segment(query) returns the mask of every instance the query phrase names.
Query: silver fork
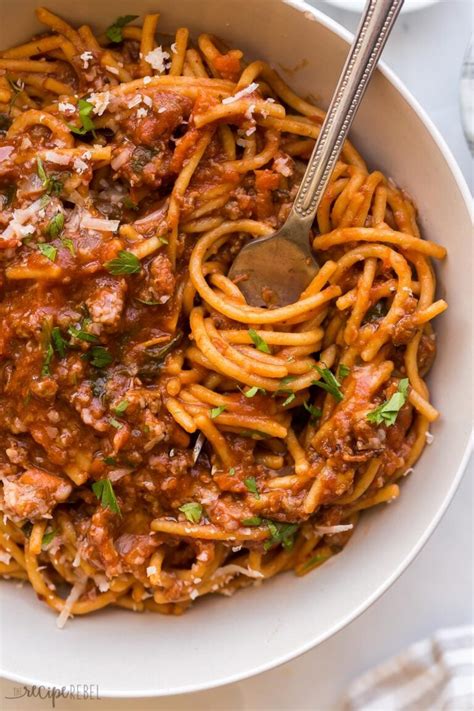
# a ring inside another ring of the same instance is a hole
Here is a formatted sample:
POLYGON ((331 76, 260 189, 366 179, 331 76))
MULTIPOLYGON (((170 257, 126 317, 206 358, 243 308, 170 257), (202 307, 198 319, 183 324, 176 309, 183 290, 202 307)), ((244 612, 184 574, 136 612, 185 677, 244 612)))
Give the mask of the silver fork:
POLYGON ((355 115, 404 0, 368 0, 356 35, 316 143, 289 215, 283 226, 273 235, 250 242, 238 254, 229 270, 229 277, 237 282, 248 303, 255 306, 280 306, 295 302, 319 270, 309 242, 310 229, 355 115))

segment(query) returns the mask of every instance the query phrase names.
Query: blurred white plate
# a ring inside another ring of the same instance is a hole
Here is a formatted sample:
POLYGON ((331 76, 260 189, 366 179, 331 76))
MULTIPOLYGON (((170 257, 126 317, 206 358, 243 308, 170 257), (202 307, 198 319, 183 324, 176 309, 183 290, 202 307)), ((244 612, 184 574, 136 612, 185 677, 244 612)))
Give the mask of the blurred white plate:
MULTIPOLYGON (((343 9, 355 12, 361 12, 365 6, 367 0, 325 0, 327 3, 337 7, 343 9)), ((429 6, 438 2, 440 0, 405 0, 404 4, 401 10, 401 13, 415 11, 429 6)))

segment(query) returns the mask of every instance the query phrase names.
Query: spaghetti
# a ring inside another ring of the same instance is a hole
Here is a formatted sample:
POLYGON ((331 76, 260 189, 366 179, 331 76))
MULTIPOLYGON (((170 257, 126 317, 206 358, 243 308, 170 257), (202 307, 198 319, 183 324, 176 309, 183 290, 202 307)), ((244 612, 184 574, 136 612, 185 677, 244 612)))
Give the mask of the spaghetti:
POLYGON ((122 17, 97 37, 86 24, 77 29, 42 7, 36 13, 49 32, 0 54, 1 301, 0 370, 1 576, 29 581, 40 599, 60 613, 59 621, 110 606, 180 614, 198 597, 214 592, 226 594, 289 569, 304 575, 338 553, 350 539, 361 511, 399 496, 398 479, 410 471, 430 437, 429 426, 438 416, 424 380, 436 353, 431 320, 447 308, 444 300, 435 300, 435 278, 430 258, 443 259, 445 249, 421 237, 412 200, 380 171, 370 172, 355 148, 347 141, 315 220, 312 239, 321 269, 297 302, 280 308, 251 307, 227 274, 234 257, 248 240, 272 234, 285 220, 325 114, 295 94, 264 61, 245 64, 242 53, 205 34, 193 46, 186 27, 161 46, 156 42, 159 15, 147 15, 141 27, 122 17))

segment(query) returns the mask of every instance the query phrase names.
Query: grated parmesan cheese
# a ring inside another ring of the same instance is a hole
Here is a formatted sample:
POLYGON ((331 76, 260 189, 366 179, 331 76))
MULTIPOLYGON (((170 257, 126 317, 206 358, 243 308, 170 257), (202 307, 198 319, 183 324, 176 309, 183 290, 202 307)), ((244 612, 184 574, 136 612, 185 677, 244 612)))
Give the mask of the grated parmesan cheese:
POLYGON ((252 120, 253 118, 253 112, 255 111, 256 107, 256 105, 254 104, 250 104, 245 113, 245 117, 249 120, 252 120))
POLYGON ((148 566, 146 570, 146 573, 148 577, 149 577, 157 573, 157 569, 156 566, 148 566))
POLYGON ((171 44, 170 48, 173 54, 177 54, 178 53, 177 46, 176 42, 175 42, 171 44))
POLYGON ((127 107, 130 109, 134 108, 134 107, 139 105, 142 101, 142 97, 140 94, 136 94, 127 104, 127 107))
POLYGON ((150 76, 147 76, 143 77, 143 84, 146 85, 150 83, 152 79, 152 77, 150 76))
POLYGON ((434 441, 434 435, 432 435, 428 430, 425 434, 426 443, 429 445, 434 441))
POLYGON ((70 616, 71 616, 71 611, 74 604, 79 598, 85 589, 86 585, 86 580, 84 580, 74 584, 68 596, 65 601, 64 606, 57 619, 56 624, 58 628, 62 629, 70 616))
POLYGON ((84 173, 88 168, 88 164, 83 160, 79 157, 75 157, 73 164, 75 170, 80 174, 84 173))
POLYGON ((75 112, 76 108, 72 103, 66 102, 59 102, 58 105, 58 109, 63 113, 71 113, 75 112))
POLYGON ((88 100, 93 106, 94 113, 101 117, 105 111, 110 101, 111 95, 109 91, 102 92, 92 93, 88 99, 88 100))
POLYGON ((245 131, 245 135, 249 136, 256 132, 256 127, 254 126, 249 128, 245 131))
POLYGON ((315 532, 323 534, 334 534, 348 531, 353 529, 353 525, 349 524, 345 525, 341 524, 342 525, 324 526, 315 526, 315 532))
POLYGON ((11 554, 5 551, 1 550, 0 551, 0 562, 6 565, 8 565, 10 562, 11 558, 11 554))
POLYGON ((227 97, 222 100, 222 104, 229 104, 234 102, 251 94, 258 89, 258 84, 254 82, 252 83, 238 92, 232 96, 227 97))
POLYGON ((59 165, 65 165, 69 164, 70 160, 70 156, 51 150, 47 150, 44 155, 46 161, 58 164, 59 165))
POLYGON ((170 56, 167 52, 163 51, 162 47, 158 45, 158 47, 148 53, 144 58, 147 63, 150 64, 153 69, 160 72, 164 72, 168 68, 169 64, 166 60, 169 60, 170 56))
POLYGON ((142 98, 143 103, 147 106, 150 107, 152 107, 153 103, 153 101, 151 97, 147 95, 143 95, 142 98))
POLYGON ((93 60, 93 55, 91 51, 84 51, 80 56, 81 61, 82 59, 83 67, 84 69, 88 69, 90 61, 93 60))
POLYGON ((119 75, 119 70, 116 68, 112 66, 106 65, 106 70, 111 73, 115 75, 119 75))
POLYGON ((166 112, 166 107, 163 106, 158 109, 158 114, 160 114, 166 112))
POLYGON ((148 114, 148 113, 147 109, 143 108, 139 108, 136 115, 137 115, 138 118, 142 118, 147 116, 148 114))
POLYGON ((288 157, 280 156, 274 160, 274 169, 279 173, 285 177, 289 177, 292 173, 292 168, 288 161, 288 157))
POLYGON ((118 229, 120 224, 120 220, 111 220, 99 218, 95 218, 88 214, 86 214, 81 221, 81 227, 86 229, 90 229, 100 231, 105 231, 116 232, 118 229))

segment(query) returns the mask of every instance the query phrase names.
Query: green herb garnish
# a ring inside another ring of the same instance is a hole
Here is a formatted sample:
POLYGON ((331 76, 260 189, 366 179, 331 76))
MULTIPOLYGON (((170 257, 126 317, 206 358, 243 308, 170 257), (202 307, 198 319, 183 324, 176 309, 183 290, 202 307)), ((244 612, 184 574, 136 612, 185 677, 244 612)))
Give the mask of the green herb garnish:
POLYGON ((52 541, 58 532, 54 529, 52 529, 52 530, 44 534, 42 538, 42 548, 44 548, 48 546, 52 541))
POLYGON ((385 402, 374 410, 367 413, 366 418, 369 422, 379 425, 384 424, 387 426, 393 426, 395 423, 400 410, 407 400, 409 384, 409 378, 405 378, 399 381, 397 393, 396 391, 389 400, 385 402))
POLYGON ((244 392, 243 393, 246 398, 252 398, 260 391, 264 394, 266 393, 265 389, 255 386, 253 387, 252 387, 248 390, 244 392))
POLYGON ((264 549, 268 550, 281 543, 286 550, 291 549, 294 543, 294 537, 299 527, 298 524, 291 524, 276 522, 269 520, 265 521, 269 529, 270 537, 264 544, 264 549))
POLYGON ((323 389, 333 396, 338 402, 343 401, 343 395, 340 389, 340 383, 331 371, 326 367, 322 368, 318 365, 314 366, 320 375, 323 381, 319 380, 312 381, 312 384, 323 389))
POLYGON ((67 341, 63 339, 60 329, 57 326, 52 329, 51 334, 51 340, 54 350, 56 351, 60 358, 62 358, 65 356, 68 345, 67 341))
POLYGON ((47 233, 53 238, 58 237, 61 233, 63 229, 65 220, 63 213, 57 213, 50 221, 47 227, 47 233))
POLYGON ((318 553, 312 557, 302 566, 302 570, 307 570, 320 564, 324 562, 330 558, 332 554, 324 553, 318 553))
POLYGON ((256 347, 259 351, 269 354, 271 353, 271 349, 265 340, 258 334, 256 330, 251 328, 252 329, 248 329, 248 334, 256 347))
POLYGON ((111 481, 108 479, 102 479, 92 484, 92 491, 100 501, 102 506, 109 509, 114 513, 121 515, 121 511, 116 498, 111 481))
POLYGON ((296 394, 293 392, 291 392, 282 404, 283 407, 287 406, 289 404, 296 398, 296 394))
POLYGON ((215 419, 216 418, 220 415, 226 410, 226 406, 219 406, 214 408, 213 408, 209 411, 211 419, 215 419))
POLYGON ((244 483, 248 491, 255 495, 256 498, 259 499, 260 495, 257 488, 257 483, 255 477, 249 477, 244 480, 244 483))
POLYGON ((94 367, 99 368, 105 368, 113 362, 113 359, 109 351, 105 347, 101 346, 93 346, 90 351, 86 354, 89 361, 94 367))
POLYGON ((89 333, 82 328, 71 327, 68 328, 68 333, 76 339, 85 341, 91 343, 97 343, 99 339, 96 335, 89 333))
POLYGON ((337 375, 338 379, 344 379, 350 373, 350 369, 347 365, 343 364, 340 364, 338 368, 337 375))
POLYGON ((76 255, 75 247, 73 242, 72 239, 68 238, 64 238, 61 240, 64 247, 68 249, 72 256, 76 255))
POLYGON ((308 404, 308 400, 303 403, 305 409, 310 413, 311 417, 310 419, 313 420, 320 418, 322 415, 322 411, 319 407, 308 404))
POLYGON ((105 463, 111 466, 115 466, 117 462, 117 460, 113 457, 107 456, 103 458, 104 463, 105 463))
POLYGON ((253 516, 242 520, 241 523, 244 526, 258 526, 262 524, 262 519, 257 516, 253 516))
POLYGON ((116 429, 121 429, 123 426, 123 424, 114 418, 109 418, 109 424, 115 428, 116 429))
POLYGON ((79 118, 81 123, 80 127, 68 123, 67 125, 71 132, 78 135, 84 135, 90 131, 94 132, 95 126, 93 121, 90 116, 94 108, 93 104, 85 99, 79 99, 77 106, 79 114, 79 118))
POLYGON ((41 158, 37 156, 36 160, 37 164, 37 173, 42 182, 42 185, 48 195, 54 194, 58 196, 61 192, 63 187, 62 182, 53 176, 48 176, 46 172, 41 158))
POLYGON ((39 250, 41 254, 51 261, 54 262, 56 258, 57 254, 57 248, 50 244, 46 243, 42 243, 37 245, 39 250))
POLYGON ((199 523, 201 519, 203 511, 203 508, 201 504, 197 502, 190 502, 182 505, 178 510, 182 512, 185 516, 188 521, 195 524, 199 523))
POLYGON ((112 409, 116 413, 114 414, 120 415, 124 413, 128 407, 130 403, 126 400, 121 400, 123 401, 119 402, 117 406, 112 409))
POLYGON ((116 43, 120 43, 123 39, 123 35, 122 31, 123 27, 131 22, 139 16, 136 15, 127 15, 118 17, 116 21, 112 25, 107 28, 106 33, 107 38, 112 42, 116 43))
POLYGON ((116 257, 105 263, 104 266, 112 275, 122 275, 138 273, 141 269, 141 264, 139 259, 131 252, 125 250, 121 250, 116 257))

